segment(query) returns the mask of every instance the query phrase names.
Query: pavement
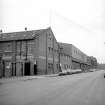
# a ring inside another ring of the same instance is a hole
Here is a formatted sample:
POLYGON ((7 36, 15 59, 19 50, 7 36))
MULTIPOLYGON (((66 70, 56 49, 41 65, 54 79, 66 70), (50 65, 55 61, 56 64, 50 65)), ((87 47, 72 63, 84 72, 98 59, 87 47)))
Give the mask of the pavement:
POLYGON ((52 78, 46 77, 47 78, 43 77, 42 79, 32 79, 24 81, 19 81, 11 83, 7 83, 2 85, 0 85, 0 105, 105 105, 105 80, 104 75, 105 71, 103 70, 99 71, 86 73, 77 74, 73 75, 60 76, 56 76, 52 78))
POLYGON ((35 79, 39 79, 47 77, 54 77, 59 75, 57 74, 50 74, 48 75, 43 75, 29 76, 19 76, 15 77, 17 76, 14 77, 2 78, 0 80, 0 84, 9 83, 17 82, 30 80, 35 79))

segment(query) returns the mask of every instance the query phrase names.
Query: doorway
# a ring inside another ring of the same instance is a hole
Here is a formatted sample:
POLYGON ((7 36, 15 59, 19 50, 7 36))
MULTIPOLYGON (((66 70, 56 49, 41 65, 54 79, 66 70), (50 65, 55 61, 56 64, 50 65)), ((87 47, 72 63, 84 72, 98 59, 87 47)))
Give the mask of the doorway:
POLYGON ((37 66, 38 65, 34 64, 34 75, 37 75, 37 66))
POLYGON ((26 62, 24 65, 24 74, 25 76, 29 76, 30 74, 30 62, 26 62))

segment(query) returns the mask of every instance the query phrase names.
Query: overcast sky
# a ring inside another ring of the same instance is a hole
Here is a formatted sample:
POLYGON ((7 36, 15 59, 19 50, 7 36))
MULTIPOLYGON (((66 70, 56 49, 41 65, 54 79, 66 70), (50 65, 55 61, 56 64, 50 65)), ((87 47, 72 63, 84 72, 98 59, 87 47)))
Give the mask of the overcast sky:
POLYGON ((51 26, 57 40, 61 42, 69 43, 73 44, 81 50, 87 55, 96 57, 99 63, 105 63, 105 43, 104 45, 105 39, 105 4, 104 0, 0 0, 0 29, 2 29, 4 33, 5 32, 23 31, 25 26, 26 27, 30 30, 45 28, 51 26))

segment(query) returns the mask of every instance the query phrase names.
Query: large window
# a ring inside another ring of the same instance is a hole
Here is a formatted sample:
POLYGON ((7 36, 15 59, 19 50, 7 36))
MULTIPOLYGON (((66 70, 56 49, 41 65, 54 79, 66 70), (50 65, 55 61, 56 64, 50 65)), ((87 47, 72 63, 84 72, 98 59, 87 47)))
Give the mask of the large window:
POLYGON ((5 43, 3 47, 4 51, 7 52, 11 52, 12 50, 12 43, 8 42, 9 43, 5 43))
POLYGON ((53 69, 53 64, 52 63, 48 63, 48 69, 53 69))

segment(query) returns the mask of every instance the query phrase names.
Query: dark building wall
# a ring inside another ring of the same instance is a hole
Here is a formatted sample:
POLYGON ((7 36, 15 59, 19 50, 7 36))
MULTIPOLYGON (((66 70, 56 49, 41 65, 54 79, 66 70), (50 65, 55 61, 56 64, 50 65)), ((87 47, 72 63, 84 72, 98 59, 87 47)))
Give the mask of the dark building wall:
MULTIPOLYGON (((26 63, 29 63, 29 68, 28 66, 29 71, 28 75, 34 75, 34 63, 35 65, 38 58, 38 52, 39 48, 38 48, 39 46, 38 45, 39 41, 38 38, 29 39, 31 38, 27 39, 20 39, 22 40, 15 39, 17 40, 0 41, 0 47, 1 57, 0 62, 1 62, 0 64, 2 65, 2 69, 1 67, 0 69, 2 72, 0 74, 5 77, 16 76, 21 76, 27 74, 25 69, 26 63)), ((21 35, 23 34, 22 32, 21 35)), ((12 32, 11 34, 13 34, 12 32)))
POLYGON ((44 30, 46 31, 42 33, 39 38, 39 56, 38 54, 39 58, 38 63, 39 66, 38 66, 41 72, 45 73, 43 74, 47 74, 58 73, 59 72, 58 65, 58 45, 56 40, 50 28, 46 29, 48 30, 44 30))
POLYGON ((11 76, 11 62, 13 57, 11 56, 13 55, 12 51, 12 47, 13 47, 11 42, 6 42, 4 43, 0 43, 1 47, 0 45, 1 55, 1 61, 2 69, 1 67, 2 71, 2 75, 6 76, 7 77, 11 76), (2 64, 3 64, 3 65, 2 66, 2 64), (5 66, 4 67, 4 65, 5 65, 5 66))
MULTIPOLYGON (((2 65, 4 67, 1 67, 3 69, 0 69, 0 75, 6 77, 15 76, 32 75, 38 75, 47 74, 58 73, 59 71, 59 66, 58 68, 59 63, 58 58, 58 44, 51 29, 52 28, 48 28, 48 29, 41 30, 36 32, 37 31, 31 31, 32 35, 35 34, 35 37, 32 38, 31 39, 27 33, 29 33, 28 31, 24 32, 20 32, 21 36, 23 35, 25 36, 24 38, 20 40, 15 38, 15 40, 11 40, 11 38, 8 40, 0 41, 0 61, 0 66, 2 65), (28 35, 29 38, 26 38, 26 34, 28 35), (35 32, 37 33, 34 33, 35 32)), ((14 32, 15 35, 19 33, 15 33, 14 32)), ((9 34, 9 35, 13 34, 13 33, 9 34)))

